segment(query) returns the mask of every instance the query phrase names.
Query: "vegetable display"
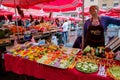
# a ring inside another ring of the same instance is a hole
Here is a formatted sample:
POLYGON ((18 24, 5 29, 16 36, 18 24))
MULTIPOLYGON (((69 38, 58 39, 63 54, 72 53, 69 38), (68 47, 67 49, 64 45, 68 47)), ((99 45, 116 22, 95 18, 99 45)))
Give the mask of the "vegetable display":
POLYGON ((76 65, 76 69, 82 72, 87 73, 92 73, 98 71, 98 65, 95 64, 91 62, 78 62, 76 65))

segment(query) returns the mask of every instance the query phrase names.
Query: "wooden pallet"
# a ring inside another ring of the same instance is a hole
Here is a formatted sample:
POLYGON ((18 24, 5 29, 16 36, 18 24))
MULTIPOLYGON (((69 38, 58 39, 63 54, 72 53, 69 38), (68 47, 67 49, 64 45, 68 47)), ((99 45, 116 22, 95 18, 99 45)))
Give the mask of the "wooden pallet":
POLYGON ((120 45, 120 39, 117 35, 116 37, 109 41, 107 45, 105 46, 111 48, 113 51, 117 49, 120 45))

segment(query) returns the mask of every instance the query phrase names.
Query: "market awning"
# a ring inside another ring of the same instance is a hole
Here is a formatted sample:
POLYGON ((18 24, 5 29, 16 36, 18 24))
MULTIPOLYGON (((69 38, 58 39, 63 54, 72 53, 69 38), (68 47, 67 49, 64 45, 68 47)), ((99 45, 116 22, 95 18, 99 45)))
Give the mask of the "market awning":
POLYGON ((111 8, 108 12, 107 14, 106 12, 106 15, 114 17, 120 17, 120 4, 119 6, 111 8))
POLYGON ((45 2, 49 2, 54 0, 0 0, 0 4, 5 5, 3 6, 13 7, 20 6, 22 8, 30 8, 28 7, 39 3, 45 2))
POLYGON ((0 9, 0 16, 3 15, 13 15, 15 13, 2 9, 0 9))
POLYGON ((62 12, 67 11, 76 10, 76 7, 78 7, 82 6, 82 0, 53 0, 55 1, 47 2, 46 2, 32 6, 29 8, 40 9, 41 9, 42 7, 43 11, 52 12, 60 12, 60 11, 62 12))

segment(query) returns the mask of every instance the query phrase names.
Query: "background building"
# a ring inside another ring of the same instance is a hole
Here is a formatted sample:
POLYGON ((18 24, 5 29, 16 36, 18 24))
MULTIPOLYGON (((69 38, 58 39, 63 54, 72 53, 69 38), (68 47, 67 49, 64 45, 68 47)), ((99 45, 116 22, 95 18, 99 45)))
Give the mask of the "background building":
POLYGON ((106 9, 110 9, 110 8, 118 6, 120 4, 120 0, 85 0, 85 2, 84 6, 87 7, 91 6, 92 5, 98 5, 100 7, 98 8, 106 9))

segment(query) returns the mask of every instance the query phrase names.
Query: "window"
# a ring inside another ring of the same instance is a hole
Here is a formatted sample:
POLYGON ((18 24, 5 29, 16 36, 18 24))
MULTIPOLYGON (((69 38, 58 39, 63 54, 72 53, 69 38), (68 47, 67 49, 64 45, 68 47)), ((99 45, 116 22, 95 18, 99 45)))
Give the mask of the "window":
POLYGON ((76 17, 77 15, 76 14, 72 14, 71 17, 76 17))
POLYGON ((119 4, 118 3, 114 3, 114 7, 118 6, 119 4))
POLYGON ((107 4, 102 4, 103 8, 105 6, 106 8, 107 4))
POLYGON ((90 0, 90 2, 94 2, 94 0, 90 0))
POLYGON ((107 4, 102 4, 102 8, 105 9, 107 8, 107 4))
POLYGON ((114 0, 114 3, 119 3, 119 0, 114 0))
POLYGON ((117 1, 119 0, 115 0, 113 1, 117 1))

